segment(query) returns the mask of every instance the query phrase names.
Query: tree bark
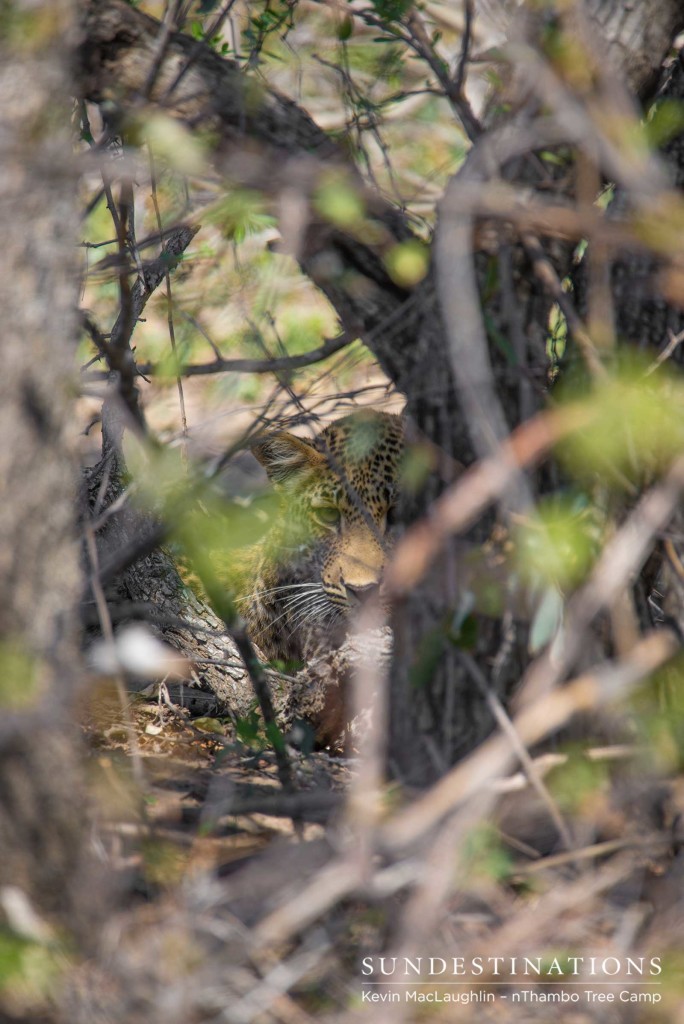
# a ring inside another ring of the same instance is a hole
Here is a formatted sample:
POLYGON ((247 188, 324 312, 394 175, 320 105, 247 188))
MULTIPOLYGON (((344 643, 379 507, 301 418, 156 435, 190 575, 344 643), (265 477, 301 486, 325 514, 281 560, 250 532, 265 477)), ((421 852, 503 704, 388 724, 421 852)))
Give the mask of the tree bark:
POLYGON ((0 513, 0 699, 3 706, 0 730, 0 886, 18 886, 41 911, 70 911, 74 925, 79 871, 83 871, 84 795, 69 718, 79 665, 76 613, 81 584, 76 532, 77 476, 72 417, 76 384, 73 371, 76 329, 76 177, 69 127, 68 45, 73 41, 70 4, 64 0, 4 5, 0 18, 0 229, 3 242, 3 271, 0 275, 0 359, 0 477, 4 492, 0 513))

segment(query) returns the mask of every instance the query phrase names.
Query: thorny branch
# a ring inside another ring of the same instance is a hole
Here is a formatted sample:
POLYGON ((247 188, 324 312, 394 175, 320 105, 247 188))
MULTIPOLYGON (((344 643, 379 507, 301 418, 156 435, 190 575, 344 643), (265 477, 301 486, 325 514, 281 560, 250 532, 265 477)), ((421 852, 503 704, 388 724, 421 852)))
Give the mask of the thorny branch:
POLYGON ((110 371, 117 374, 117 388, 122 401, 131 416, 132 421, 143 434, 148 433, 139 403, 136 381, 138 373, 130 343, 135 326, 143 311, 150 296, 181 259, 183 254, 200 227, 181 226, 169 232, 159 257, 143 265, 143 276, 138 278, 132 288, 128 288, 128 269, 124 263, 120 280, 127 282, 122 291, 122 302, 120 310, 108 339, 104 337, 88 314, 84 319, 84 325, 101 353, 107 361, 110 371))

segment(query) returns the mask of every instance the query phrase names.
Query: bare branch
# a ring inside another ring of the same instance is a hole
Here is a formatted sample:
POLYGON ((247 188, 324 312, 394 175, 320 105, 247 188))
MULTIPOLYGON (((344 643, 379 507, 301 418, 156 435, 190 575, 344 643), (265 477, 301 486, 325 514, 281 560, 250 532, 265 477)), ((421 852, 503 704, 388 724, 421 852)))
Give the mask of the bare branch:
MULTIPOLYGON (((352 343, 356 339, 346 331, 335 337, 326 339, 322 345, 308 352, 297 355, 276 357, 269 359, 250 359, 246 358, 226 359, 217 356, 214 361, 204 364, 188 364, 179 368, 179 375, 186 377, 210 375, 223 372, 254 373, 260 374, 296 370, 323 361, 352 343)), ((138 371, 145 376, 154 376, 160 371, 154 363, 139 364, 138 371)))
MULTIPOLYGON (((598 666, 562 688, 536 701, 513 719, 513 725, 522 742, 529 746, 555 733, 578 712, 590 710, 627 695, 636 685, 674 657, 680 649, 680 642, 671 630, 661 630, 648 633, 623 661, 598 666)), ((387 849, 399 849, 417 840, 452 810, 494 779, 505 772, 515 757, 508 737, 499 735, 487 740, 471 755, 453 769, 425 795, 389 821, 383 831, 383 841, 387 849)))

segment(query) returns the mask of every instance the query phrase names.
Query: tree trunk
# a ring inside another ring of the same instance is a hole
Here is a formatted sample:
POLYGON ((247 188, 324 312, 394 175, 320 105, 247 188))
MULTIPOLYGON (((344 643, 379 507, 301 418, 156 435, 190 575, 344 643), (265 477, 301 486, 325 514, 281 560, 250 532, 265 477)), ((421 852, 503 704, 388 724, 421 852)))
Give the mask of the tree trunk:
POLYGON ((0 886, 18 886, 41 911, 71 911, 71 925, 78 921, 76 884, 83 884, 84 795, 69 716, 78 674, 77 610, 81 581, 75 522, 77 502, 76 454, 72 429, 77 291, 75 173, 69 127, 68 45, 72 37, 70 4, 64 0, 45 0, 35 4, 5 3, 0 16, 0 229, 3 247, 3 271, 0 277, 0 349, 3 367, 0 376, 0 477, 4 490, 0 511, 0 696, 3 707, 0 734, 0 886))

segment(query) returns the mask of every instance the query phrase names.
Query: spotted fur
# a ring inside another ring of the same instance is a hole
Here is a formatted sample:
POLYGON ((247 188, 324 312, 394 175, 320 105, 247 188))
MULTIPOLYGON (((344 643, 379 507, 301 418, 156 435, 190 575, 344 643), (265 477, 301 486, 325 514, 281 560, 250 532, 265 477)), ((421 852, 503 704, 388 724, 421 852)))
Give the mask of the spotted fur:
POLYGON ((344 638, 353 611, 380 585, 391 531, 392 511, 396 502, 399 465, 403 449, 403 425, 400 417, 365 409, 333 422, 310 443, 285 432, 266 436, 252 448, 279 493, 279 510, 274 524, 262 542, 250 551, 242 576, 250 585, 238 602, 252 638, 266 658, 305 661, 322 649, 334 647, 344 638))

